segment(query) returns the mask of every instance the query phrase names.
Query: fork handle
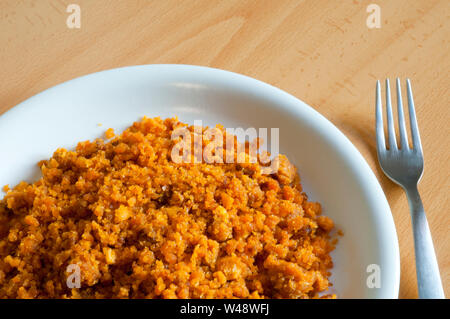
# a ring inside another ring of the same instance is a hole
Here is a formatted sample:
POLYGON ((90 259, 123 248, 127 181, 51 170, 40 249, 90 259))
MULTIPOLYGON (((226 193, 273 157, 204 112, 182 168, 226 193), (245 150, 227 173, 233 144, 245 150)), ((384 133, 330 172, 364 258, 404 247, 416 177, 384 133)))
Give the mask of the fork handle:
POLYGON ((424 299, 445 299, 445 298, 434 248, 431 235, 425 213, 421 199, 416 185, 410 188, 406 189, 411 214, 414 238, 415 256, 419 298, 424 299))

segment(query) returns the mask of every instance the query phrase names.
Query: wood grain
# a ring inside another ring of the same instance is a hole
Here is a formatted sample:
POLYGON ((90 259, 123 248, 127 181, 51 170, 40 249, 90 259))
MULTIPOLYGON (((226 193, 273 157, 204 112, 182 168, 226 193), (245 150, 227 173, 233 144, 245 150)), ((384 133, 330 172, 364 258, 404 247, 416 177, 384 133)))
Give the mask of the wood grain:
POLYGON ((334 123, 353 142, 369 163, 379 180, 390 203, 398 233, 401 255, 401 298, 417 298, 412 234, 408 205, 403 191, 384 176, 377 164, 374 135, 374 88, 376 79, 409 77, 412 81, 426 163, 425 172, 420 188, 433 236, 446 293, 450 296, 449 219, 449 126, 450 44, 450 3, 445 0, 412 1, 408 0, 340 1, 314 0, 295 1, 273 0, 246 1, 242 0, 211 1, 135 0, 110 1, 106 0, 32 1, 2 0, 0 4, 0 113, 37 93, 54 85, 81 75, 121 66, 157 63, 179 63, 211 66, 248 75, 276 86, 302 99, 334 123), (366 6, 373 2, 381 7, 381 29, 368 29, 366 6), (81 29, 68 29, 66 8, 72 2, 81 6, 81 29))

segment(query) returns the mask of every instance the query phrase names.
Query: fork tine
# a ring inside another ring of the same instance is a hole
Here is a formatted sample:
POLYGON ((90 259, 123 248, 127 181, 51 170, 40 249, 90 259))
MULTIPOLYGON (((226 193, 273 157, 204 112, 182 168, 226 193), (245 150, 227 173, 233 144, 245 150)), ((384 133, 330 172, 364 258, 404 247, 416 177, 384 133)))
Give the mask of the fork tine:
POLYGON ((394 122, 393 118, 391 101, 390 86, 389 79, 386 79, 386 104, 387 120, 388 134, 389 146, 390 150, 394 150, 397 149, 397 146, 395 134, 394 122))
POLYGON ((400 136, 400 141, 401 149, 406 151, 409 147, 408 143, 408 139, 405 126, 405 121, 403 109, 402 98, 401 91, 400 80, 398 77, 396 81, 397 93, 398 117, 399 130, 400 136))
POLYGON ((376 138, 378 154, 385 150, 385 140, 383 124, 383 119, 382 108, 381 95, 380 84, 379 80, 377 80, 376 89, 376 138))
POLYGON ((422 148, 420 138, 417 122, 414 104, 411 86, 410 81, 409 79, 406 80, 407 84, 407 90, 408 102, 410 121, 411 135, 412 137, 413 149, 419 152, 422 152, 422 148))

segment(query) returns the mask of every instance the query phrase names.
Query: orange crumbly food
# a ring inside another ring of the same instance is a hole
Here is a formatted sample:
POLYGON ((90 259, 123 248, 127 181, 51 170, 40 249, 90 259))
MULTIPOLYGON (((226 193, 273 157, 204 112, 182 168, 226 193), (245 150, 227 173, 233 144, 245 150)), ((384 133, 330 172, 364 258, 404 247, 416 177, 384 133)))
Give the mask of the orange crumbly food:
MULTIPOLYGON (((145 118, 113 138, 113 130, 108 130, 109 143, 100 139, 79 143, 74 152, 59 148, 50 160, 39 162, 43 177, 33 184, 22 182, 8 192, 0 202, 0 298, 299 298, 336 297, 320 293, 328 291, 331 262, 330 252, 334 249, 329 233, 333 228, 333 220, 321 215, 321 205, 309 201, 303 192, 296 169, 285 156, 279 155, 279 168, 275 174, 263 175, 259 163, 228 164, 186 163, 176 164, 171 159, 171 150, 174 145, 171 134, 176 127, 188 127, 176 119, 145 118), (78 265, 81 275, 79 288, 68 288, 68 265, 78 265)), ((194 135, 194 127, 188 129, 194 135)))

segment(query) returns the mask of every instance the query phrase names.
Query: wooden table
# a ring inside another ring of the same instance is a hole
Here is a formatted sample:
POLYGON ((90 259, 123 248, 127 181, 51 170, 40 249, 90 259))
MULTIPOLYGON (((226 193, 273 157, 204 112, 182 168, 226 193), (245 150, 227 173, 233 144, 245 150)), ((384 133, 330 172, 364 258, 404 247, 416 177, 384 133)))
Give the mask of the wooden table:
POLYGON ((64 81, 92 72, 129 65, 160 63, 178 63, 210 66, 245 74, 283 89, 306 102, 334 123, 353 142, 369 163, 379 180, 390 203, 398 233, 401 256, 401 298, 417 298, 412 231, 408 206, 404 192, 384 176, 377 163, 374 132, 374 97, 375 79, 411 77, 426 162, 425 172, 420 189, 432 232, 446 294, 450 297, 450 269, 449 174, 449 126, 450 46, 450 3, 446 0, 392 0, 354 1, 306 0, 302 1, 266 0, 181 1, 177 0, 116 0, 24 1, 4 0, 0 2, 0 113, 39 92, 64 81), (66 23, 68 17, 67 6, 72 3, 79 4, 81 11, 81 28, 69 28, 66 23), (365 11, 370 3, 376 3, 380 9, 380 28, 369 28, 365 20, 373 13, 365 11))

